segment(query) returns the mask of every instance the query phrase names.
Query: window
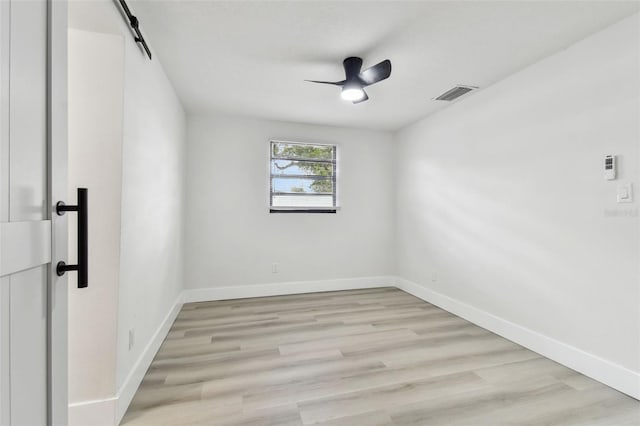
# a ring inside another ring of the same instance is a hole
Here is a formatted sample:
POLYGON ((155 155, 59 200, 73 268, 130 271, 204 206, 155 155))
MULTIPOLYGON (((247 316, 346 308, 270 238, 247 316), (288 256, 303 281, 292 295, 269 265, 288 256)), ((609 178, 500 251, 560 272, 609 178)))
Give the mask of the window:
POLYGON ((298 143, 278 141, 271 141, 270 158, 270 212, 314 212, 335 213, 337 208, 336 203, 336 145, 298 143))

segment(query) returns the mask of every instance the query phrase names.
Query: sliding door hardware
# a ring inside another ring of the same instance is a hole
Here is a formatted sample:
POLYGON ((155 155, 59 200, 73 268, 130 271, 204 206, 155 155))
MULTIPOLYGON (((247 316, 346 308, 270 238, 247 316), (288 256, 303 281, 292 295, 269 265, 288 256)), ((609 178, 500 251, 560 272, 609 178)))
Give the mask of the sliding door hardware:
POLYGON ((56 205, 56 214, 61 216, 68 212, 78 212, 77 229, 77 264, 69 265, 63 261, 59 261, 56 266, 56 272, 58 276, 62 276, 68 271, 77 271, 78 275, 78 288, 86 288, 88 285, 88 197, 86 188, 77 188, 77 205, 67 205, 60 200, 56 205))

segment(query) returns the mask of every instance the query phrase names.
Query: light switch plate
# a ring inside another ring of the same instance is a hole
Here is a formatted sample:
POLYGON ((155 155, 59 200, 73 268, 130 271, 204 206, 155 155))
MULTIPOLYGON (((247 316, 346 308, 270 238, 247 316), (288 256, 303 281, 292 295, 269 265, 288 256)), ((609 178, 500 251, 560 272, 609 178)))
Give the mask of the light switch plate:
POLYGON ((618 186, 617 191, 617 202, 620 203, 629 203, 633 202, 633 197, 632 184, 630 183, 626 183, 628 184, 623 184, 618 186))

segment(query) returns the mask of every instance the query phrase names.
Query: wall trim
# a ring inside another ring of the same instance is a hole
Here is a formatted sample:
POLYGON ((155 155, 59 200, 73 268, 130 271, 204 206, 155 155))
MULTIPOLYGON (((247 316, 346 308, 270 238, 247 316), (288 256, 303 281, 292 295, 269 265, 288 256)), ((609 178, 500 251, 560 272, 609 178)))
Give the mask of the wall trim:
POLYGON ((115 424, 119 424, 123 417, 133 398, 149 367, 175 320, 183 305, 183 292, 181 292, 176 299, 172 307, 154 334, 127 376, 122 385, 118 390, 116 397, 115 418, 115 424))
POLYGON ((348 278, 324 280, 274 283, 228 286, 184 290, 184 303, 259 297, 320 292, 385 287, 394 287, 396 278, 392 276, 375 276, 371 277, 348 278))
POLYGON ((111 397, 106 399, 92 400, 74 403, 70 403, 68 407, 68 425, 87 426, 113 426, 115 423, 117 397, 111 397))
POLYGON ((636 399, 640 399, 640 374, 624 367, 542 334, 514 323, 468 304, 435 291, 425 286, 397 277, 394 286, 404 291, 454 314, 559 363, 609 386, 636 399))

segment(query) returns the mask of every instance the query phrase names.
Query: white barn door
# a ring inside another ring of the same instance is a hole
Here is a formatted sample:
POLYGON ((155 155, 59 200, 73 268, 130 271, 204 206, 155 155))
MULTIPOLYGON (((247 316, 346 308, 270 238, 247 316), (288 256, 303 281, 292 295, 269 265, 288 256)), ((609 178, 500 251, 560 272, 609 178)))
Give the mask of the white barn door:
MULTIPOLYGON (((49 54, 52 40, 50 36, 52 4, 44 0, 1 0, 0 5, 0 380, 0 424, 10 426, 38 426, 63 422, 66 417, 62 405, 66 399, 65 379, 52 373, 51 362, 62 367, 61 374, 67 374, 60 358, 66 358, 65 342, 66 332, 55 328, 61 325, 66 328, 66 323, 58 321, 66 315, 66 301, 60 302, 60 294, 56 294, 56 286, 66 285, 66 281, 52 277, 52 252, 59 256, 54 241, 52 229, 67 231, 65 227, 53 224, 54 191, 52 186, 57 165, 51 160, 56 157, 52 149, 52 129, 59 133, 59 123, 54 122, 49 106, 52 100, 52 77, 49 54), (52 347, 61 352, 52 352, 52 347)), ((59 111, 53 114, 57 121, 65 112, 59 111)), ((67 163, 63 156, 58 156, 64 169, 67 163)))

